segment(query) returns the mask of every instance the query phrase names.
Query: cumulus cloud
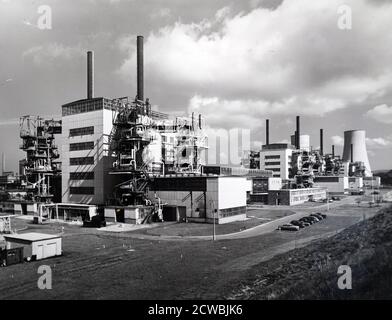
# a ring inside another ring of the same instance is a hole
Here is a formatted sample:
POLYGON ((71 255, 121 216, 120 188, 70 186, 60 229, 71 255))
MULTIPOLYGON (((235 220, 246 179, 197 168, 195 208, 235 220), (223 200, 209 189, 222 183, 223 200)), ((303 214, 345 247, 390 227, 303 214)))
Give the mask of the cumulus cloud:
POLYGON ((368 111, 365 115, 379 122, 388 124, 392 124, 392 106, 389 106, 385 104, 381 105, 379 105, 375 107, 368 111))
MULTIPOLYGON (((322 115, 365 102, 369 99, 382 96, 391 85, 392 70, 387 62, 392 54, 391 38, 379 37, 392 27, 392 20, 382 7, 370 5, 366 0, 346 1, 355 10, 355 27, 348 32, 337 28, 337 8, 343 3, 339 0, 305 1, 285 0, 274 9, 257 7, 246 13, 242 12, 233 15, 227 8, 219 11, 213 19, 205 19, 197 23, 186 24, 179 22, 162 28, 146 37, 145 50, 146 77, 150 79, 150 85, 159 87, 161 92, 181 92, 181 101, 191 109, 199 110, 208 115, 209 122, 219 127, 242 124, 254 125, 266 114, 285 114, 322 115), (221 118, 218 113, 226 115, 221 118)), ((119 71, 127 77, 135 73, 136 55, 134 48, 130 46, 129 53, 119 71)))
POLYGON ((335 135, 337 136, 333 136, 331 137, 332 143, 333 145, 338 146, 343 146, 344 144, 344 138, 340 136, 335 135))
POLYGON ((383 138, 381 137, 377 137, 379 138, 367 138, 366 141, 367 146, 370 148, 376 149, 377 148, 387 148, 392 146, 392 140, 383 138))

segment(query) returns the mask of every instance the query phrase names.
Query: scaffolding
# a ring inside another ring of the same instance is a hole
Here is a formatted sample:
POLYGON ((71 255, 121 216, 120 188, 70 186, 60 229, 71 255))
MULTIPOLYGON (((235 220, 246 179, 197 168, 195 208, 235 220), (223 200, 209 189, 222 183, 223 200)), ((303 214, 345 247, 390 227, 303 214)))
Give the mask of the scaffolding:
POLYGON ((38 116, 32 116, 28 115, 20 118, 20 136, 24 142, 19 148, 26 152, 26 158, 24 164, 25 177, 27 196, 28 200, 32 200, 36 202, 51 203, 53 196, 51 182, 51 178, 60 172, 59 164, 53 161, 59 158, 58 148, 54 143, 54 135, 61 132, 61 121, 52 119, 46 120, 38 116))

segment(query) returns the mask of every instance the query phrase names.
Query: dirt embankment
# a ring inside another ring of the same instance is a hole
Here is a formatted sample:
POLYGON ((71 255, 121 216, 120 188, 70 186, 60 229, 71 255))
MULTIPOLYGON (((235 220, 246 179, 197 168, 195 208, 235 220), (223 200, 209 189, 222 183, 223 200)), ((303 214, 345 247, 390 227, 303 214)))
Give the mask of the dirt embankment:
POLYGON ((392 299, 392 207, 381 210, 379 214, 372 218, 361 222, 328 239, 317 241, 305 247, 278 256, 266 262, 254 266, 248 273, 246 277, 240 284, 236 284, 232 292, 226 294, 224 298, 233 299, 392 299), (352 290, 340 290, 337 284, 339 276, 337 270, 340 265, 349 265, 352 270, 352 290))

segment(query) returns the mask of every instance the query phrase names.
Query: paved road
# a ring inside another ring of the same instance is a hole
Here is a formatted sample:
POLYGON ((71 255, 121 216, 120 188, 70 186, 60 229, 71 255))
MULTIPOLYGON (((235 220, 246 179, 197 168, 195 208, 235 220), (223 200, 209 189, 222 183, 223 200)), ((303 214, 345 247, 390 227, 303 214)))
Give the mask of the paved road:
MULTIPOLYGON (((331 210, 340 206, 350 204, 355 204, 355 197, 347 197, 342 200, 327 204, 322 204, 318 206, 308 207, 297 207, 293 206, 288 208, 297 213, 274 220, 239 232, 215 236, 217 240, 223 240, 240 239, 258 236, 261 235, 272 232, 277 229, 280 225, 288 223, 293 220, 297 220, 304 216, 308 216, 310 212, 324 211, 331 210)), ((206 240, 211 241, 211 236, 167 236, 163 235, 161 236, 134 234, 129 234, 129 237, 140 239, 153 240, 164 240, 168 241, 173 240, 206 240)), ((260 210, 272 210, 269 208, 261 208, 260 210)), ((277 208, 281 210, 283 208, 277 208)))

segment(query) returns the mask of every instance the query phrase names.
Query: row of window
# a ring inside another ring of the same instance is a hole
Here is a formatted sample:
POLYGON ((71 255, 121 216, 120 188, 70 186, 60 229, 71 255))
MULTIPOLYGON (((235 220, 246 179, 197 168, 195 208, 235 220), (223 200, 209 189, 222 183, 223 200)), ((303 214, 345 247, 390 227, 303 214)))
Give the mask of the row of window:
POLYGON ((80 143, 71 143, 69 147, 70 147, 69 150, 71 151, 88 150, 94 149, 94 142, 82 142, 80 143))
POLYGON ((276 159, 280 159, 280 155, 266 155, 265 158, 267 160, 276 159))
POLYGON ((94 178, 94 173, 93 171, 91 172, 71 172, 70 175, 70 180, 93 180, 94 178))
POLYGON ((266 168, 266 170, 269 170, 275 172, 280 172, 281 171, 280 168, 266 168))
POLYGON ((94 126, 87 126, 89 127, 85 127, 70 129, 69 132, 69 136, 71 137, 78 136, 89 135, 94 134, 94 126))
POLYGON ((99 110, 106 109, 111 110, 115 110, 118 105, 119 104, 114 101, 109 99, 103 98, 95 98, 95 99, 79 101, 68 104, 62 106, 62 115, 64 116, 83 113, 99 110))
POLYGON ((88 195, 94 195, 94 187, 70 187, 70 194, 88 195))
POLYGON ((279 165, 282 163, 278 162, 265 162, 265 164, 266 166, 271 165, 279 165))
POLYGON ((73 158, 70 158, 70 164, 71 166, 76 165, 87 165, 94 164, 94 157, 77 157, 73 158))

